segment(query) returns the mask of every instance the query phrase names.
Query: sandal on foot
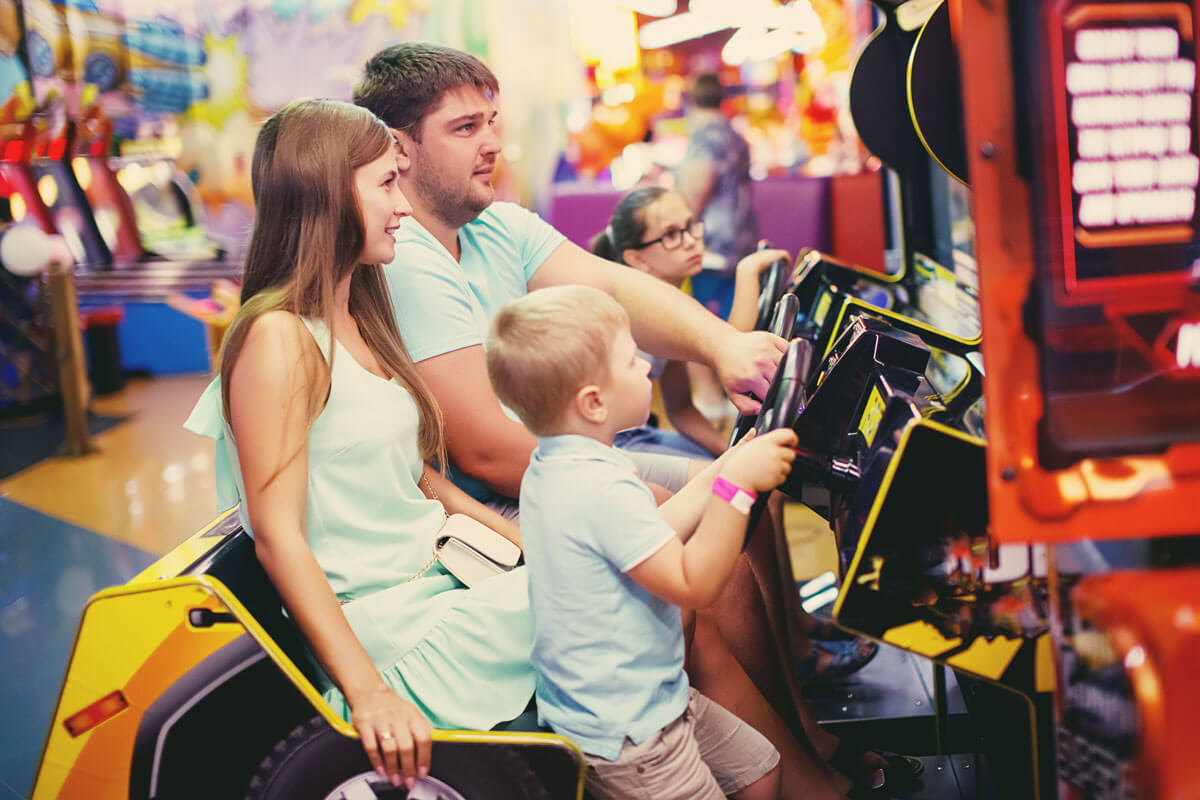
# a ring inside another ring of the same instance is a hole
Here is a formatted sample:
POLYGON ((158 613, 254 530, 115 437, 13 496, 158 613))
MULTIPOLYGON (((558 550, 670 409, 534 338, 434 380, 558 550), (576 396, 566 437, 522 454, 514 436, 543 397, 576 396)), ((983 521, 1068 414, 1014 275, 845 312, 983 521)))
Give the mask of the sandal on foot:
POLYGON ((855 634, 839 628, 832 619, 814 614, 812 617, 814 621, 814 627, 808 633, 809 638, 820 642, 843 641, 850 641, 858 638, 855 634))
POLYGON ((843 738, 828 762, 838 771, 855 781, 856 796, 870 797, 872 793, 880 790, 899 791, 914 786, 924 770, 924 762, 916 757, 865 748, 850 743, 843 738), (868 753, 874 753, 886 760, 886 766, 872 768, 863 766, 863 758, 868 753))
POLYGON ((814 642, 807 657, 797 663, 795 667, 795 676, 802 683, 808 683, 819 680, 833 680, 847 676, 859 670, 872 660, 878 652, 879 648, 877 643, 867 640, 854 639, 850 641, 814 642), (819 667, 820 655, 823 651, 832 657, 824 667, 819 667), (870 645, 866 653, 860 652, 860 642, 865 642, 870 645))

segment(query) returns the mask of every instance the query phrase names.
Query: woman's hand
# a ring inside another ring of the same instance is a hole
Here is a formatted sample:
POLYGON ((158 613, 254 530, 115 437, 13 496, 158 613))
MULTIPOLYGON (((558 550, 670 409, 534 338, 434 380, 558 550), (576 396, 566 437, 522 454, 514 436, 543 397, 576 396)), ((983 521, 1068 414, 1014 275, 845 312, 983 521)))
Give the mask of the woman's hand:
POLYGON ((415 706, 401 698, 385 685, 381 684, 376 689, 351 704, 351 721, 359 733, 368 759, 381 778, 388 779, 395 786, 399 786, 402 777, 408 789, 412 789, 417 779, 428 776, 432 745, 430 724, 415 706))

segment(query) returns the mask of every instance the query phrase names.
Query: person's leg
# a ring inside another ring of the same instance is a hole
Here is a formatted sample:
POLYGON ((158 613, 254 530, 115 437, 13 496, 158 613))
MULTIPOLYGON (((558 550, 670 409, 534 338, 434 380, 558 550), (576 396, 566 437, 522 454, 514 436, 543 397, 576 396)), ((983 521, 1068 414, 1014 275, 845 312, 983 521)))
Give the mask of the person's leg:
MULTIPOLYGON (((782 519, 782 495, 776 491, 768 502, 768 511, 749 540, 743 560, 760 592, 761 610, 756 610, 753 594, 744 591, 733 593, 714 606, 718 628, 736 657, 745 664, 770 647, 771 641, 753 642, 754 637, 769 634, 778 645, 777 653, 781 661, 780 673, 757 674, 754 679, 760 688, 771 683, 773 678, 787 686, 787 693, 793 699, 794 721, 801 725, 804 737, 824 764, 834 757, 841 742, 839 738, 823 729, 804 704, 801 687, 792 666, 808 655, 814 644, 805 631, 811 626, 811 617, 801 608, 782 519), (767 626, 745 624, 757 614, 767 620, 767 626), (780 503, 776 511, 771 510, 773 503, 780 503)), ((877 752, 867 749, 851 758, 838 755, 839 765, 856 782, 870 785, 876 778, 876 771, 889 765, 889 759, 877 752)), ((818 654, 817 673, 833 656, 823 652, 818 654)), ((874 642, 865 639, 856 641, 858 646, 875 646, 874 642)), ((783 690, 776 687, 775 692, 782 698, 783 690)))
POLYGON ((796 735, 805 738, 823 762, 830 758, 838 745, 838 738, 826 732, 810 714, 804 704, 801 688, 793 673, 792 665, 809 653, 811 642, 803 633, 803 624, 797 620, 800 609, 783 525, 776 526, 769 517, 778 515, 764 514, 722 595, 710 610, 701 615, 717 629, 727 649, 750 677, 754 684, 796 735))
POLYGON ((700 445, 678 432, 645 426, 618 432, 612 445, 624 451, 660 454, 712 460, 712 455, 700 445))
POLYGON ((781 783, 780 754, 762 734, 723 707, 712 701, 692 687, 689 691, 688 715, 694 727, 694 734, 701 758, 710 770, 724 793, 738 800, 776 800, 780 797, 781 783))
POLYGON ((625 455, 633 462, 640 478, 646 483, 656 485, 673 493, 679 491, 687 481, 692 473, 692 465, 695 460, 680 456, 624 450, 625 455))
POLYGON ((731 795, 735 800, 775 800, 782 797, 781 788, 781 771, 778 766, 749 786, 731 795))
POLYGON ((506 519, 519 524, 519 503, 516 499, 507 497, 500 495, 496 495, 484 503, 487 507, 496 512, 506 519))
POLYGON ((801 738, 789 728, 759 691, 731 652, 708 614, 698 614, 692 645, 688 652, 687 671, 692 684, 702 693, 765 736, 780 754, 780 797, 810 800, 832 800, 843 797, 852 782, 831 769, 823 758, 818 758, 801 738))

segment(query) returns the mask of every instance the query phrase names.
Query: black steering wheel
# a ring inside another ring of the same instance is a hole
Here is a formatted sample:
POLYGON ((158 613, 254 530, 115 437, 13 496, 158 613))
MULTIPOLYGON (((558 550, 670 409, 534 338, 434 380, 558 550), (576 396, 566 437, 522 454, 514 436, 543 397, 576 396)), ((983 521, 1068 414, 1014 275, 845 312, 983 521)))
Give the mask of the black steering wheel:
MULTIPOLYGON (((783 339, 791 341, 799 324, 800 304, 798 297, 791 292, 787 292, 777 301, 767 330, 783 339)), ((734 424, 729 444, 733 445, 748 431, 754 426, 757 415, 739 414, 734 424)), ((806 371, 801 374, 807 374, 808 362, 803 365, 806 371)), ((782 360, 778 369, 782 370, 783 364, 782 360)), ((764 406, 767 401, 764 397, 764 406)))
MULTIPOLYGON (((805 401, 804 389, 812 358, 813 344, 809 340, 797 338, 790 341, 788 347, 764 400, 761 411, 753 425, 759 435, 781 428, 790 427, 803 410, 805 401)), ((770 492, 763 492, 756 498, 748 518, 744 545, 748 542, 752 532, 757 526, 765 509, 770 492)))
POLYGON ((758 303, 758 311, 754 330, 766 330, 772 318, 773 312, 780 297, 788 290, 791 273, 791 268, 787 258, 780 258, 771 264, 760 276, 760 293, 758 303))

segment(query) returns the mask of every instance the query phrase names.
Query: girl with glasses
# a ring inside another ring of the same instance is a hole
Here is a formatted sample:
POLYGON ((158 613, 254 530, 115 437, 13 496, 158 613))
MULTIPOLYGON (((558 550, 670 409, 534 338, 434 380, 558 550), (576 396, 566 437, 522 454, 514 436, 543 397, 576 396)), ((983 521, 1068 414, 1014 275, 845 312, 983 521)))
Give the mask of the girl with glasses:
MULTIPOLYGON (((634 190, 623 198, 614 211, 609 226, 592 242, 592 252, 600 257, 638 269, 677 287, 700 271, 704 250, 702 221, 698 220, 679 194, 661 187, 652 186, 634 190)), ((671 361, 643 354, 651 363, 651 377, 657 379, 668 419, 677 433, 644 426, 619 433, 615 445, 626 449, 706 457, 718 455, 725 450, 727 439, 693 404, 691 383, 684 362, 671 361)), ((778 258, 790 258, 785 250, 768 249, 748 255, 737 265, 735 294, 729 320, 739 330, 752 331, 756 316, 760 273, 778 258)))

